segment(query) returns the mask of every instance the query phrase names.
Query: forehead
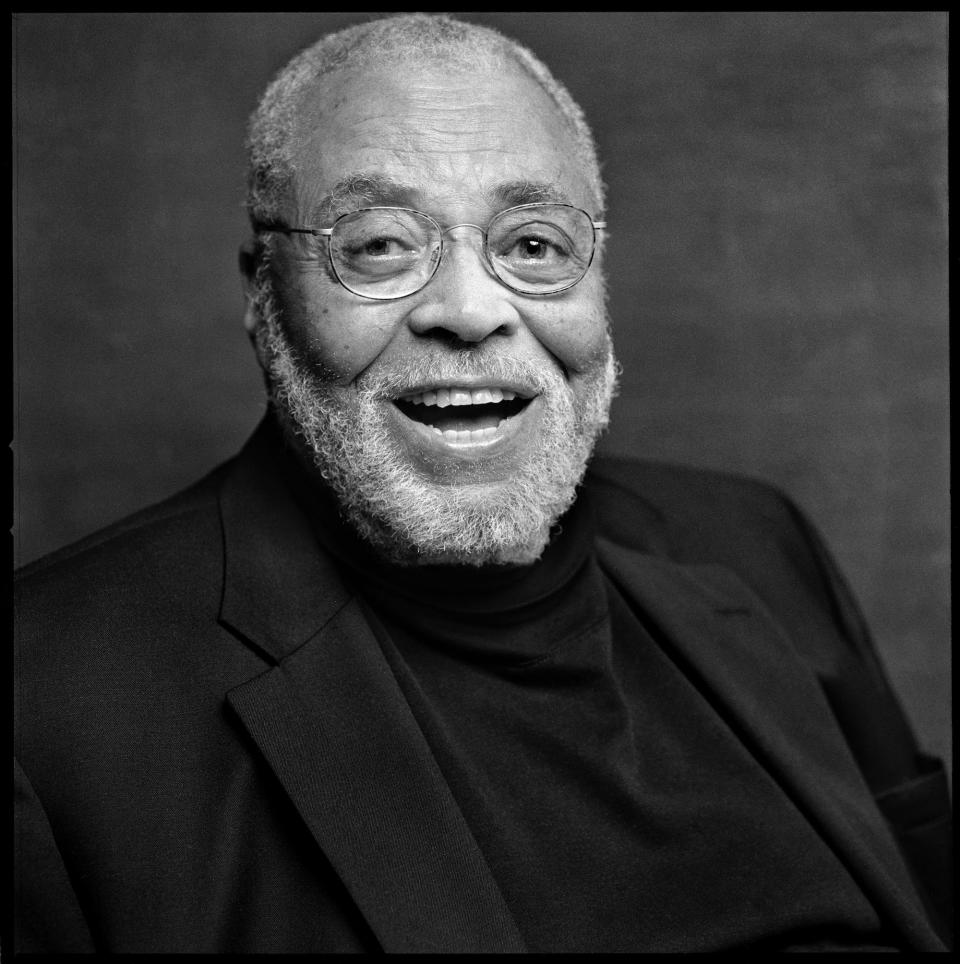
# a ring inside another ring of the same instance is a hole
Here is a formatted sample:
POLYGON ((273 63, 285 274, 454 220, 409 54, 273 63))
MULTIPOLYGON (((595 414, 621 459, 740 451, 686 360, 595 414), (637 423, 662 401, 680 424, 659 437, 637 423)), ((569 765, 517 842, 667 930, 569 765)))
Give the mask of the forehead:
POLYGON ((363 175, 380 175, 407 187, 408 198, 392 198, 439 214, 491 204, 491 199, 510 196, 500 188, 524 182, 549 186, 553 194, 588 210, 594 206, 586 173, 579 168, 569 126, 547 94, 518 68, 464 71, 379 65, 360 69, 342 70, 324 77, 300 99, 293 134, 294 202, 302 218, 327 213, 335 187, 363 175))

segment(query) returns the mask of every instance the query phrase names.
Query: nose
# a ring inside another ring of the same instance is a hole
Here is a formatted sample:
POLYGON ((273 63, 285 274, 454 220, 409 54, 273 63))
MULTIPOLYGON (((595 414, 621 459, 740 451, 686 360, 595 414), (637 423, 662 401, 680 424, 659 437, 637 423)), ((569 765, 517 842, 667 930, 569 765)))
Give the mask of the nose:
POLYGON ((521 318, 512 298, 512 292, 502 284, 491 271, 482 254, 482 231, 474 224, 461 224, 447 229, 441 265, 428 285, 423 289, 408 316, 409 328, 419 335, 444 334, 465 342, 480 342, 494 334, 511 335, 519 328, 521 318))

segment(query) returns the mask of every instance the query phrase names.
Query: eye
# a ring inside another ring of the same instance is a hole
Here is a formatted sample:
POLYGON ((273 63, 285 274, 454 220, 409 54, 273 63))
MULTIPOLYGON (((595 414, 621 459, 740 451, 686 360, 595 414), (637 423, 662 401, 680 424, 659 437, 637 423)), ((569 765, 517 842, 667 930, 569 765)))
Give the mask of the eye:
POLYGON ((383 236, 356 241, 347 248, 348 252, 352 257, 361 256, 375 258, 385 258, 398 257, 411 252, 411 247, 396 238, 383 236))
POLYGON ((543 260, 561 253, 555 245, 545 238, 532 235, 517 239, 515 246, 515 256, 529 260, 543 260))
POLYGON ((352 285, 372 288, 408 275, 418 278, 429 266, 430 253, 441 244, 437 226, 428 216, 406 209, 384 208, 359 209, 338 219, 330 236, 330 258, 335 271, 348 288, 352 285))
POLYGON ((385 277, 414 268, 421 260, 422 250, 409 239, 390 235, 381 234, 365 235, 345 239, 334 247, 334 260, 338 268, 369 277, 385 277))
POLYGON ((531 269, 535 266, 559 265, 569 260, 571 253, 569 240, 558 226, 543 220, 512 225, 508 223, 496 225, 489 238, 491 251, 498 260, 518 267, 524 265, 531 269))
POLYGON ((514 232, 510 237, 503 239, 497 247, 496 256, 509 262, 537 262, 546 263, 562 261, 569 256, 569 250, 559 239, 556 232, 526 232, 514 232))

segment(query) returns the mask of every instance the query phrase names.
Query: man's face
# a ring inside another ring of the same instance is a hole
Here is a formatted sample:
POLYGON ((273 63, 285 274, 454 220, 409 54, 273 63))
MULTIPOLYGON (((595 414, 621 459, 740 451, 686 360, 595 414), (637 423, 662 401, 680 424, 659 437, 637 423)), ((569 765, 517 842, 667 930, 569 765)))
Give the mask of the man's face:
MULTIPOLYGON (((614 378, 599 253, 581 283, 555 296, 534 297, 513 292, 491 274, 482 257, 480 232, 460 226, 445 236, 443 262, 425 289, 396 301, 372 301, 350 292, 337 282, 330 268, 325 239, 275 234, 268 297, 260 298, 269 324, 259 343, 281 417, 333 488, 355 526, 387 555, 405 562, 527 562, 541 552, 552 522, 568 505, 596 437, 605 423, 614 378), (492 521, 498 535, 480 533, 484 517, 492 521)), ((373 205, 409 207, 428 214, 443 227, 466 223, 485 227, 496 213, 517 204, 544 199, 563 200, 598 216, 587 179, 576 163, 571 134, 545 93, 518 72, 471 74, 380 67, 330 75, 301 101, 294 147, 295 186, 282 217, 287 226, 329 226, 340 214, 373 205)))

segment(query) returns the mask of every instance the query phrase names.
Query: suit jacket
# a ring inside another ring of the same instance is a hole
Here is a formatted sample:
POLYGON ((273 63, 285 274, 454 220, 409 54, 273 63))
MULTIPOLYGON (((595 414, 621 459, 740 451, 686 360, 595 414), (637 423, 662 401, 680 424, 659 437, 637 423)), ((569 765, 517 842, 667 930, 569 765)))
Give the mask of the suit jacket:
MULTIPOLYGON (((265 424, 240 455, 185 492, 26 568, 17 581, 15 742, 17 758, 16 948, 22 950, 123 952, 508 951, 525 950, 519 930, 362 614, 274 467, 278 444, 265 424)), ((918 752, 841 579, 809 526, 780 494, 756 482, 652 464, 598 459, 585 483, 597 508, 599 562, 759 760, 836 853, 903 945, 932 951, 944 947, 934 930, 947 873, 949 806, 942 768, 918 752)))

